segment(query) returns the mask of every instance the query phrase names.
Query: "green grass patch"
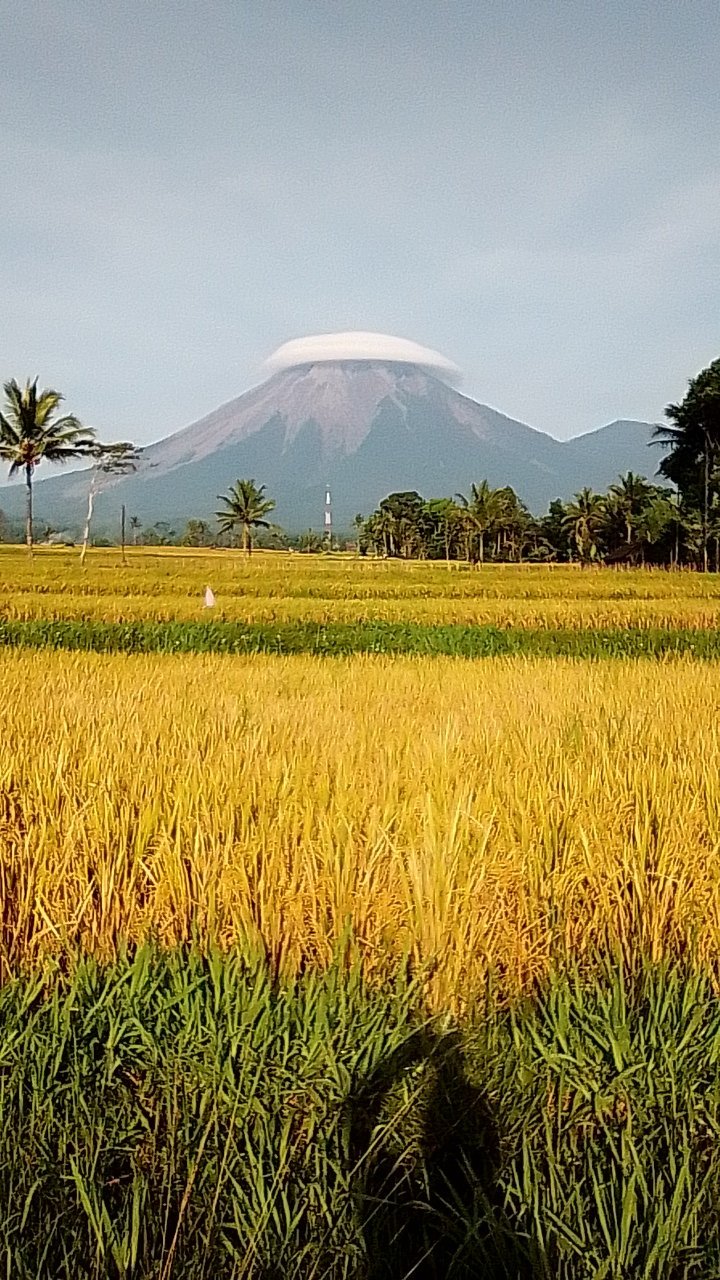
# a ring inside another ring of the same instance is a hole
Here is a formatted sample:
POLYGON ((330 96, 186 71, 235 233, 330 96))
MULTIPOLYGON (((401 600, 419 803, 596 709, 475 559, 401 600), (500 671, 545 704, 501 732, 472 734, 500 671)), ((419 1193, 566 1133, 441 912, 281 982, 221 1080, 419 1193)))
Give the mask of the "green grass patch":
POLYGON ((138 653, 314 654, 320 656, 340 656, 361 653, 428 656, 443 655, 470 658, 509 656, 534 656, 584 658, 635 658, 687 654, 706 659, 720 659, 720 630, 631 628, 603 629, 496 628, 492 626, 432 625, 371 622, 318 624, 306 623, 161 622, 143 621, 130 623, 56 620, 0 620, 0 646, 138 653))
POLYGON ((428 1019, 407 980, 377 992, 346 968, 280 983, 262 960, 147 948, 104 969, 83 961, 69 980, 56 971, 12 981, 0 993, 0 1252, 7 1276, 21 1277, 215 1280, 425 1278, 542 1277, 548 1280, 715 1278, 720 1271, 720 1002, 700 976, 644 965, 632 977, 609 965, 593 980, 565 974, 516 1009, 489 1000, 468 1025, 454 1029, 428 1019))

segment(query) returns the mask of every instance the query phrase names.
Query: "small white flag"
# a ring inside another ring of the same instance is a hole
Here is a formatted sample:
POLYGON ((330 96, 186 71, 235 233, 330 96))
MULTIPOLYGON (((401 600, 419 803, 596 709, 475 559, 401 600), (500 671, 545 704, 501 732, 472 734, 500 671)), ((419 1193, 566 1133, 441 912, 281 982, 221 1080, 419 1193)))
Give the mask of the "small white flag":
POLYGON ((210 586, 206 586, 204 597, 204 608, 212 608, 215 604, 215 596, 210 586))

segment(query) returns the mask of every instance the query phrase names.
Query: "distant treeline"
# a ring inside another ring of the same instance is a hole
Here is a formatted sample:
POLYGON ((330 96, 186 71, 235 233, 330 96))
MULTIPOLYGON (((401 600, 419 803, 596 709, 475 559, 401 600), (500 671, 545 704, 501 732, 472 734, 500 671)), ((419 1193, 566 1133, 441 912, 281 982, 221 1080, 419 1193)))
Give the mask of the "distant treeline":
MULTIPOLYGON (((315 553, 325 550, 354 550, 360 555, 394 558, 463 561, 481 565, 486 562, 568 562, 702 567, 705 539, 702 511, 679 491, 657 485, 629 471, 602 495, 585 488, 570 501, 553 500, 544 516, 534 516, 511 487, 492 488, 486 480, 471 486, 468 495, 426 499, 415 491, 393 492, 368 517, 357 514, 350 529, 330 540, 312 529, 294 537, 275 525, 256 531, 255 546, 315 553)), ((180 531, 164 520, 146 526, 134 515, 128 521, 128 542, 137 546, 230 547, 241 544, 241 527, 220 532, 215 521, 191 518, 180 531)), ((720 570, 720 511, 713 510, 707 529, 709 567, 720 570)), ((0 541, 23 541, 23 527, 13 525, 0 511, 0 541)), ((63 543, 73 538, 47 524, 38 531, 45 542, 63 543)), ((95 546, 113 545, 117 539, 97 536, 95 546)))
POLYGON ((424 500, 417 492, 391 493, 365 521, 358 521, 360 550, 374 554, 412 558, 463 560, 473 563, 534 561, 538 562, 605 561, 620 563, 677 563, 697 558, 698 542, 695 526, 674 493, 629 472, 601 496, 585 488, 567 503, 555 499, 544 516, 534 517, 511 487, 493 488, 485 481, 472 485, 468 496, 424 500))
POLYGON ((673 488, 653 483, 629 471, 601 495, 585 487, 569 502, 553 501, 545 515, 535 519, 510 487, 494 489, 485 481, 471 486, 469 495, 426 501, 413 492, 391 494, 367 520, 357 520, 361 549, 392 556, 505 561, 568 561, 687 566, 720 571, 720 358, 691 380, 683 401, 666 406, 666 424, 655 429, 656 443, 666 451, 656 470, 673 488))

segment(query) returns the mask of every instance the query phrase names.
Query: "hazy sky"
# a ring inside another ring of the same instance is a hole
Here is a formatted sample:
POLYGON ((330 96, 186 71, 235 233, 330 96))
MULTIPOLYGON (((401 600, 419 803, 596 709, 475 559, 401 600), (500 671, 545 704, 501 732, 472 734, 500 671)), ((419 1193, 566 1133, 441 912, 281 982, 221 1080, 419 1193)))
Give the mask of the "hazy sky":
POLYGON ((157 439, 257 382, 260 362, 280 343, 305 334, 350 329, 387 331, 437 349, 462 367, 466 393, 561 437, 622 417, 656 419, 698 370, 720 354, 720 4, 715 0, 243 0, 0 0, 3 71, 0 116, 3 179, 0 212, 0 375, 33 376, 64 391, 69 406, 107 438, 157 439))

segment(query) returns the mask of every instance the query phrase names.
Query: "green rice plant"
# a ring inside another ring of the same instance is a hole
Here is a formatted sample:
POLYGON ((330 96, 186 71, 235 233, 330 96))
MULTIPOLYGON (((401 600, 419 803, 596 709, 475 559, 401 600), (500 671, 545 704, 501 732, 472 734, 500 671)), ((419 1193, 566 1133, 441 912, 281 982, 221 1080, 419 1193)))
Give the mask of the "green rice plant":
POLYGON ((580 658, 658 658, 667 655, 689 654, 711 660, 720 657, 720 632, 676 629, 664 631, 647 628, 604 630, 574 628, 570 630, 448 626, 370 622, 350 624, 191 622, 120 622, 17 620, 0 620, 0 646, 79 650, 115 653, 147 653, 308 654, 327 657, 366 653, 483 658, 517 655, 580 658))
POLYGON ((719 1129, 720 1006, 705 978, 637 960, 635 973, 606 963, 603 974, 591 982, 569 974, 553 977, 539 1000, 512 1012, 509 1024, 518 1060, 515 1066, 515 1106, 525 1099, 514 1120, 515 1148, 506 1172, 504 1208, 532 1234, 541 1274, 554 1277, 628 1277, 711 1276, 720 1267, 720 1233, 716 1211, 720 1186, 717 1158, 719 1129))
POLYGON ((383 992, 367 991, 353 968, 278 986, 264 962, 184 950, 162 956, 146 947, 107 971, 81 960, 68 983, 48 971, 33 980, 8 984, 0 994, 0 1113, 3 1122, 0 1143, 0 1253, 7 1273, 19 1276, 175 1277, 356 1275, 363 1256, 355 1209, 346 1105, 355 1083, 410 1037, 412 988, 402 982, 383 992))
POLYGON ((471 1280, 478 1276, 551 1280, 668 1280, 679 1275, 714 1280, 720 1264, 720 1146, 720 1004, 707 981, 689 971, 637 958, 632 971, 606 958, 592 979, 573 970, 553 974, 530 996, 507 1005, 490 989, 460 1026, 426 1016, 418 986, 402 975, 380 989, 367 986, 355 964, 339 959, 326 973, 279 983, 265 961, 240 952, 200 954, 193 947, 161 952, 148 945, 105 968, 79 959, 70 978, 48 967, 6 985, 0 993, 0 1252, 6 1274, 32 1280, 108 1277, 118 1280, 262 1280, 283 1276, 337 1280, 471 1280))

